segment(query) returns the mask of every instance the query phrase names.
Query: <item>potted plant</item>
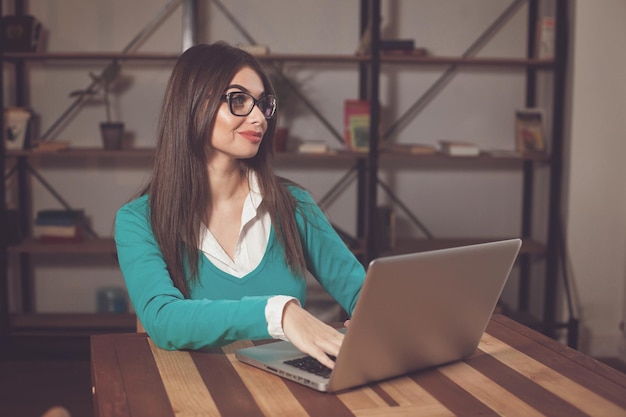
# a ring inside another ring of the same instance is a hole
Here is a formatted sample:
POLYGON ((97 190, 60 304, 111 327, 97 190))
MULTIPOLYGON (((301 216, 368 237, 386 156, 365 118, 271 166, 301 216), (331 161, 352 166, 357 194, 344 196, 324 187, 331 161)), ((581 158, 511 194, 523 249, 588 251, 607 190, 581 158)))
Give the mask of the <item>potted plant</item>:
POLYGON ((287 143, 289 136, 289 124, 302 108, 301 104, 297 98, 302 95, 299 83, 294 77, 289 74, 285 67, 281 64, 273 64, 268 69, 269 77, 278 100, 279 118, 274 139, 274 149, 279 152, 287 150, 287 143))
POLYGON ((90 72, 89 75, 93 82, 87 89, 74 91, 70 93, 70 97, 80 96, 81 98, 88 97, 93 97, 101 93, 105 108, 106 118, 105 122, 100 123, 100 127, 103 143, 105 149, 120 149, 122 146, 122 142, 124 131, 124 123, 113 121, 110 98, 113 87, 118 80, 121 68, 117 61, 114 61, 104 69, 100 75, 95 74, 90 72))

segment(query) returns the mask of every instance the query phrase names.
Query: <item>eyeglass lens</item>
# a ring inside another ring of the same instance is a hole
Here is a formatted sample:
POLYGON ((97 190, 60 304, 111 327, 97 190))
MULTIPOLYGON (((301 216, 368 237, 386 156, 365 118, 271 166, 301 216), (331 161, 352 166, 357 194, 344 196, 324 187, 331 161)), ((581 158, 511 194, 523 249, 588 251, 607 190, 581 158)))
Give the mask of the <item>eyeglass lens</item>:
POLYGON ((265 118, 269 119, 274 115, 276 108, 276 101, 275 97, 270 95, 264 96, 257 100, 252 96, 243 92, 234 92, 227 95, 231 112, 235 115, 240 116, 246 116, 251 113, 255 104, 259 107, 265 118))

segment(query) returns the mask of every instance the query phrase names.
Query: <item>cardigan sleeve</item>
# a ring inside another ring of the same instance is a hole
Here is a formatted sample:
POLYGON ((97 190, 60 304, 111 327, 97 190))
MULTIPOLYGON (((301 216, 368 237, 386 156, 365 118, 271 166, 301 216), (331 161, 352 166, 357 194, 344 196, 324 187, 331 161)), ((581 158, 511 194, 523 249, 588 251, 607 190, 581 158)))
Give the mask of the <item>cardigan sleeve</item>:
POLYGON ((121 208, 116 215, 115 236, 119 264, 125 280, 129 295, 139 319, 150 336, 159 347, 170 350, 179 349, 199 349, 207 347, 224 345, 236 340, 247 339, 261 339, 269 337, 265 311, 269 296, 257 296, 243 297, 239 300, 227 300, 185 299, 182 293, 175 287, 167 269, 159 247, 153 234, 149 219, 147 197, 143 196, 121 208))
POLYGON ((307 263, 307 268, 314 277, 342 307, 350 316, 353 312, 365 277, 365 269, 339 236, 326 216, 315 202, 308 192, 291 185, 291 191, 295 197, 298 204, 296 215, 307 263))

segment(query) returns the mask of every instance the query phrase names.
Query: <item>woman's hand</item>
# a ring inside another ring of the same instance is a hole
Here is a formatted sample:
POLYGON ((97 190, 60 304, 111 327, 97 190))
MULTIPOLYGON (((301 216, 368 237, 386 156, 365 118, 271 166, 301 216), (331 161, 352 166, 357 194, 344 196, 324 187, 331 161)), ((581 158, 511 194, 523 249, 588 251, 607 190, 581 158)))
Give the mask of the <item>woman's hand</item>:
POLYGON ((313 357, 327 367, 333 369, 334 363, 327 355, 337 356, 340 348, 343 341, 344 335, 318 319, 294 301, 290 301, 286 305, 283 312, 283 331, 288 340, 296 346, 301 351, 313 357))

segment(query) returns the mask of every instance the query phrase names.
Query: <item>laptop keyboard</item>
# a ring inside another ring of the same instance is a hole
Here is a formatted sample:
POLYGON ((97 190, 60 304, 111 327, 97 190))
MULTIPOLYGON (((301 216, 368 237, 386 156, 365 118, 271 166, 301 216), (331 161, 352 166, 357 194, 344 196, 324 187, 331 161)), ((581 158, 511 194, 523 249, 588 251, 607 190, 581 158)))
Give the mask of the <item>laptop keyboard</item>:
MULTIPOLYGON (((322 364, 316 359, 310 356, 303 357, 290 360, 284 361, 284 363, 313 374, 320 376, 324 378, 329 378, 332 371, 331 369, 322 364)), ((334 357, 329 355, 332 360, 337 359, 334 357)))

